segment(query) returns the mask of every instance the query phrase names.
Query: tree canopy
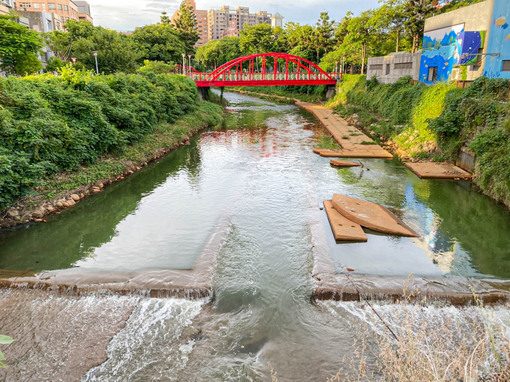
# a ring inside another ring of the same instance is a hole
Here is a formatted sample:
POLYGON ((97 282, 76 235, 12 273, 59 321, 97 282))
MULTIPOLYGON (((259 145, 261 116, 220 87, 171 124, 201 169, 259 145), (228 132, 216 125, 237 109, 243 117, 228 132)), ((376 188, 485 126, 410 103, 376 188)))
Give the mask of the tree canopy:
POLYGON ((41 65, 38 59, 38 55, 42 46, 42 41, 38 33, 27 28, 15 22, 13 16, 0 15, 0 68, 4 71, 9 74, 25 75, 34 73, 41 69, 41 65))

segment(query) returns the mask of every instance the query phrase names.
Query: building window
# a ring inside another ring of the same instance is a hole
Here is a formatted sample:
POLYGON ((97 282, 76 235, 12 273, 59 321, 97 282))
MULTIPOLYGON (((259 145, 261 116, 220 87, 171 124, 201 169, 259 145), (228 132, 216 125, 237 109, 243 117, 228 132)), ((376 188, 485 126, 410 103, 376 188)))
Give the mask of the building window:
POLYGON ((62 5, 61 4, 57 4, 57 10, 62 10, 62 5))
POLYGON ((55 4, 53 3, 48 3, 48 9, 53 10, 55 9, 55 4))
POLYGON ((40 4, 38 3, 34 3, 33 6, 35 9, 39 9, 40 8, 40 4))
POLYGON ((63 6, 64 11, 68 11, 68 6, 66 5, 63 6))
POLYGON ((391 68, 391 64, 386 64, 386 73, 384 74, 388 75, 390 74, 391 68))
POLYGON ((510 72, 510 60, 503 60, 502 71, 506 72, 510 72))
POLYGON ((434 67, 429 67, 427 81, 429 82, 433 82, 437 81, 437 79, 438 67, 436 66, 434 67))
POLYGON ((413 65, 413 63, 411 62, 405 62, 401 63, 395 63, 394 66, 395 69, 412 69, 413 65))
POLYGON ((383 64, 371 64, 370 66, 369 64, 369 69, 372 70, 382 70, 383 68, 383 64))

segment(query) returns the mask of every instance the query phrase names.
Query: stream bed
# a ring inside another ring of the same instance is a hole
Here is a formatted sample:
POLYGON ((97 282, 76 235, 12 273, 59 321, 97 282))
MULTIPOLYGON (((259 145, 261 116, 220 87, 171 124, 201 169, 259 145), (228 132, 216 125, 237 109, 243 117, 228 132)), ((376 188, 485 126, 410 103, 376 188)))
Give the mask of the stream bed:
MULTIPOLYGON (((166 157, 57 216, 51 216, 46 224, 36 223, 0 231, 0 270, 25 274, 73 269, 76 273, 101 272, 105 280, 104 292, 79 296, 55 294, 29 290, 0 290, 0 332, 18 340, 5 349, 8 368, 0 372, 0 380, 13 381, 49 380, 54 381, 265 381, 277 376, 279 381, 325 381, 341 368, 352 369, 353 345, 360 336, 360 325, 378 331, 362 303, 321 302, 309 303, 313 289, 314 221, 318 219, 337 272, 348 266, 359 274, 387 276, 461 277, 510 279, 510 212, 481 194, 468 182, 420 180, 398 160, 363 160, 361 168, 339 169, 329 166, 329 159, 313 154, 311 149, 328 140, 328 132, 308 113, 294 106, 276 104, 240 94, 224 93, 230 104, 224 128, 205 132, 166 157), (118 296, 108 291, 108 275, 126 272, 191 269, 210 238, 219 233, 226 238, 219 250, 213 280, 214 301, 209 298, 195 300, 152 298, 141 295, 118 296), (335 192, 383 204, 420 234, 420 238, 400 238, 369 233, 367 244, 336 244, 324 211, 320 208, 323 200, 330 199, 335 192)), ((446 306, 428 307, 430 322, 455 317, 459 327, 468 329, 477 313, 485 321, 477 307, 459 309, 446 306)), ((507 330, 510 323, 508 308, 486 308, 491 321, 507 330)), ((399 305, 384 304, 377 307, 389 320, 399 305)), ((374 351, 367 358, 373 366, 378 355, 374 351)))

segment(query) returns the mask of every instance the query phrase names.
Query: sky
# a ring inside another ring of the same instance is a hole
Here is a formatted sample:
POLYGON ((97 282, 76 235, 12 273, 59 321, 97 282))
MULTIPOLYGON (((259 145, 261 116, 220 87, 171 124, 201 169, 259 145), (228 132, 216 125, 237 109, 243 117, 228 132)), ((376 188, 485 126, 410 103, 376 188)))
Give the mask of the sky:
MULTIPOLYGON (((234 8, 241 6, 249 6, 252 13, 263 10, 273 13, 279 12, 285 17, 284 22, 294 21, 303 24, 315 24, 321 11, 328 11, 331 18, 336 21, 340 21, 347 11, 351 11, 357 14, 364 10, 377 7, 379 0, 302 0, 294 1, 282 0, 278 1, 272 0, 196 0, 197 9, 217 9, 223 5, 228 5, 234 8)), ((158 22, 161 12, 165 11, 171 16, 180 4, 181 0, 87 0, 91 7, 91 12, 94 19, 94 24, 119 31, 131 31, 138 27, 158 22)))

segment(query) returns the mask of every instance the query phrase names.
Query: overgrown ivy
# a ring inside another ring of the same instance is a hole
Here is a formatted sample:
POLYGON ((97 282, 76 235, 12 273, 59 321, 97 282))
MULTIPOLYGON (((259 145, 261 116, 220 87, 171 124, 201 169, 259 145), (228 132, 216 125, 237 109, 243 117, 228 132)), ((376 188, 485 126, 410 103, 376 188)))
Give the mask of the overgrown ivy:
POLYGON ((89 72, 78 72, 66 69, 59 77, 49 75, 20 78, 0 78, 0 210, 13 204, 16 200, 29 194, 40 182, 44 176, 62 171, 72 171, 97 161, 103 153, 123 151, 128 143, 137 142, 154 129, 158 123, 171 122, 195 109, 198 102, 198 95, 195 84, 189 79, 176 75, 137 75, 120 74, 94 77, 89 72))

